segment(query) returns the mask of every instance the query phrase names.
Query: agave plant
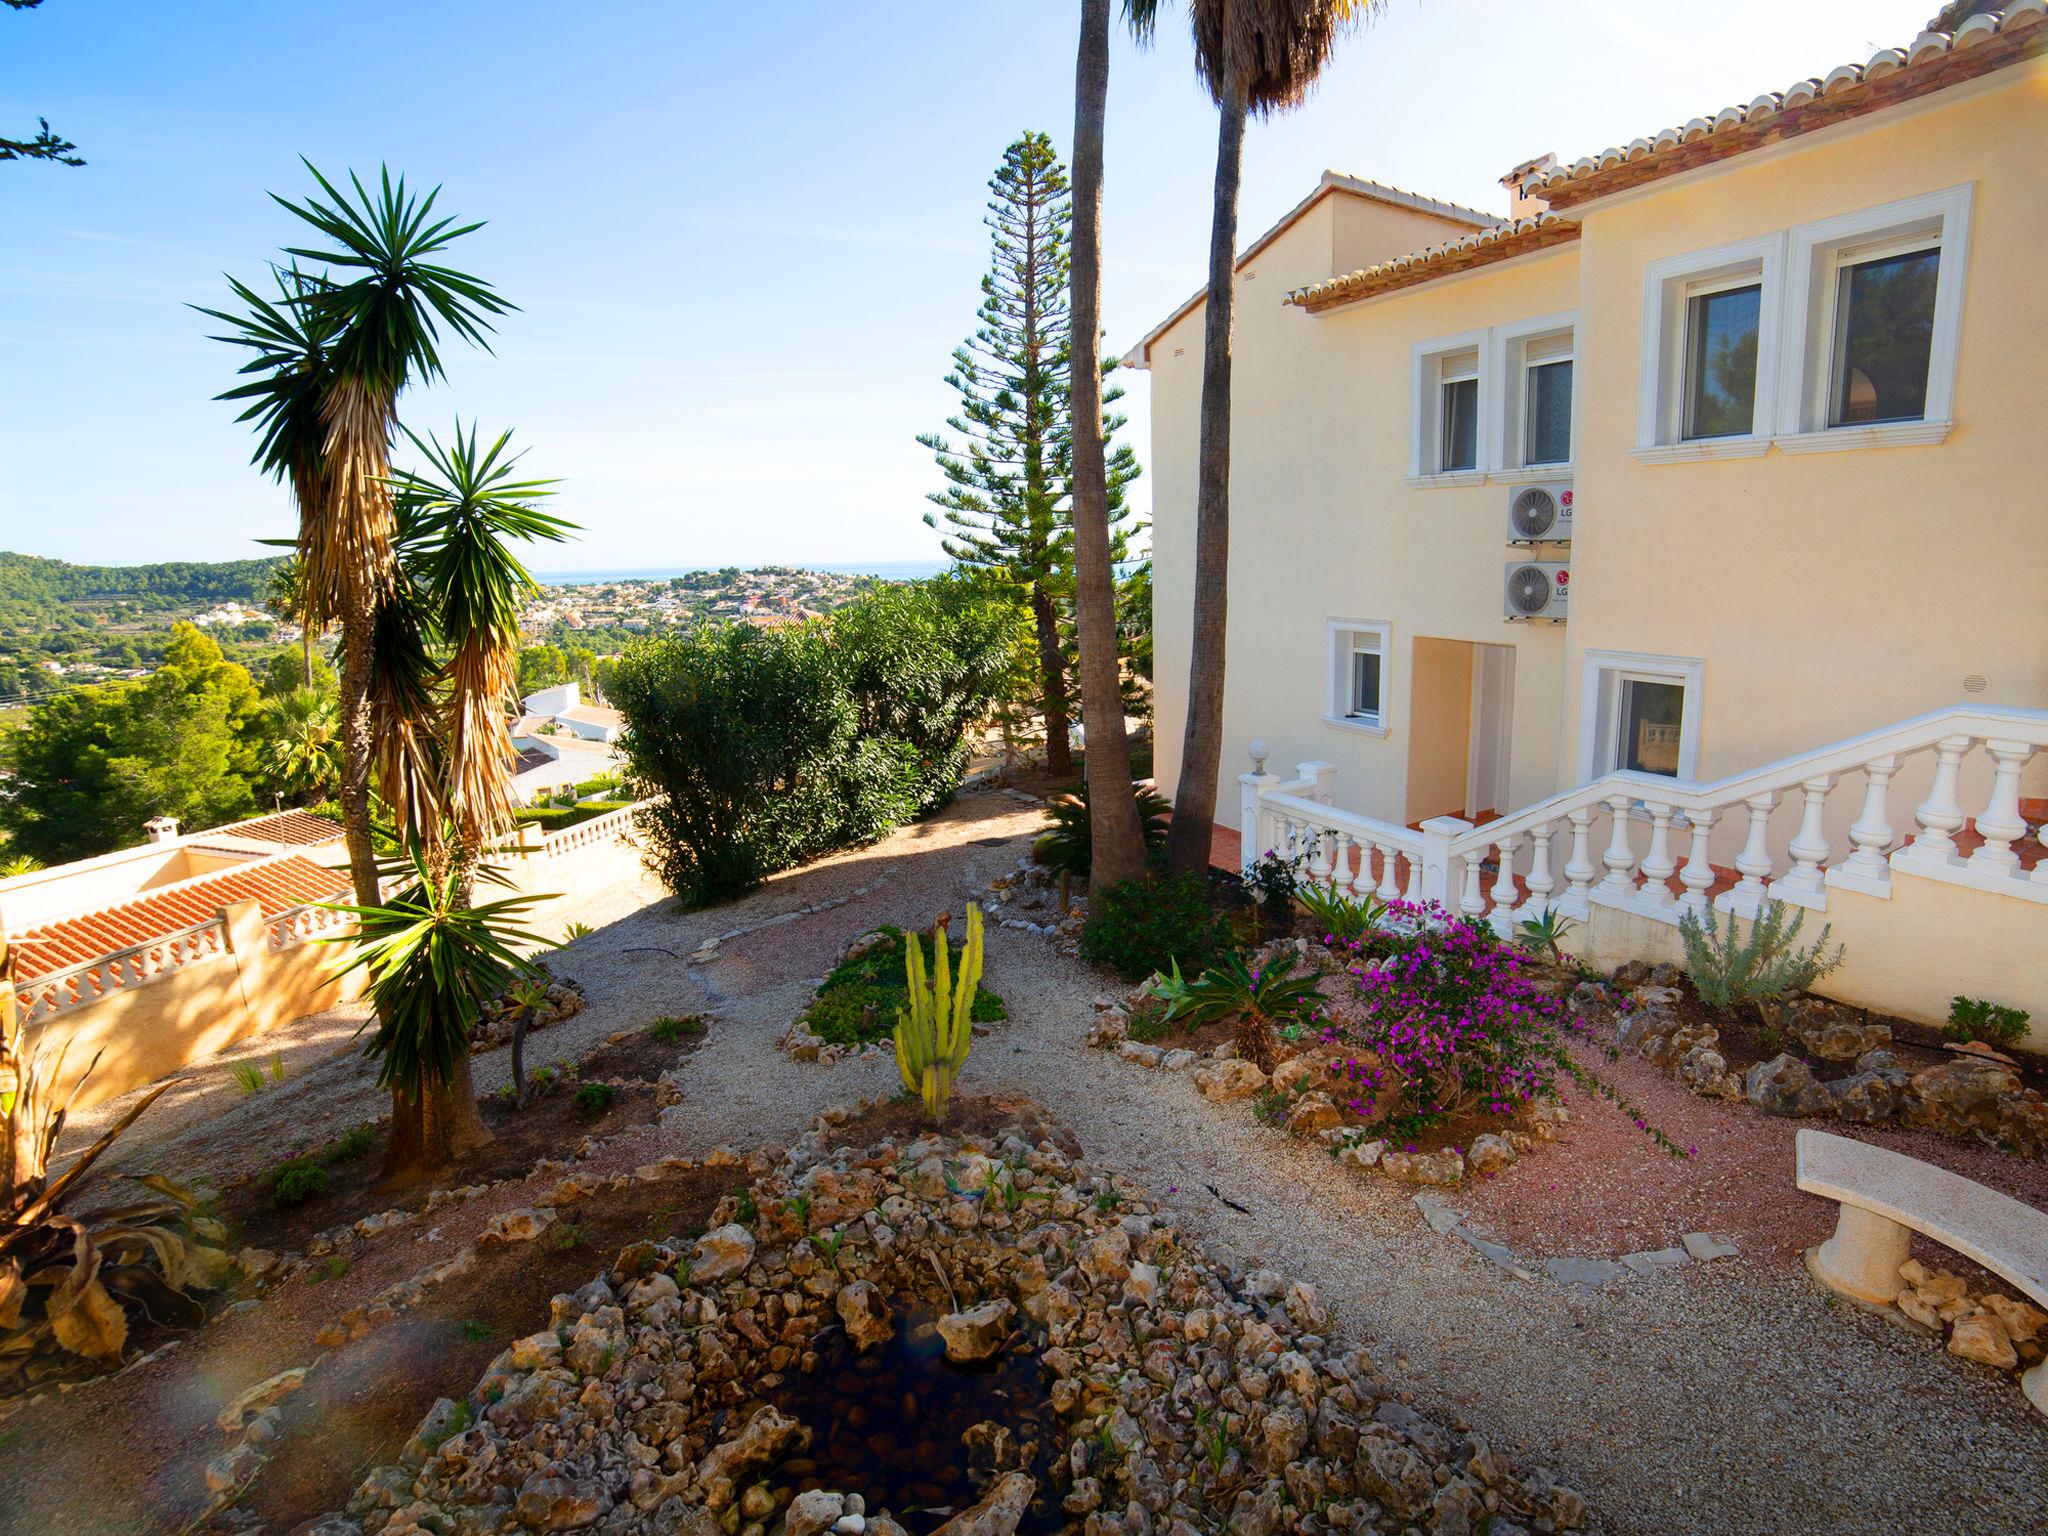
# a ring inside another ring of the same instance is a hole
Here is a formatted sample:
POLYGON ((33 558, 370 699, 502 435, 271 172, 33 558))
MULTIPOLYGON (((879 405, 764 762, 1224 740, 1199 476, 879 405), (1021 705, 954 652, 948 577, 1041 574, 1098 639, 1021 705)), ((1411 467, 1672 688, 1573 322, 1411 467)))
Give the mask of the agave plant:
POLYGON ((148 1193, 73 1215, 94 1165, 169 1084, 150 1090, 65 1170, 52 1177, 49 1166, 71 1102, 98 1062, 98 1054, 66 1093, 58 1094, 69 1043, 51 1053, 30 1042, 15 998, 13 950, 0 936, 0 1225, 0 1376, 52 1344, 89 1360, 115 1360, 127 1342, 130 1306, 167 1325, 196 1326, 204 1314, 188 1292, 221 1284, 228 1270, 220 1226, 200 1214, 193 1194, 159 1177, 133 1180, 148 1193))
MULTIPOLYGON (((1088 878, 1092 865, 1092 821, 1086 784, 1077 791, 1053 797, 1048 806, 1054 826, 1035 841, 1033 851, 1038 860, 1049 868, 1080 878, 1088 878)), ((1164 848, 1172 807, 1148 781, 1138 781, 1132 786, 1148 856, 1164 848)))
POLYGON ((1269 1071, 1275 1065, 1274 1030, 1300 1024, 1315 1016, 1323 1000, 1314 978, 1290 976, 1295 956, 1285 955, 1262 969, 1254 970, 1234 951, 1219 964, 1206 969, 1196 981, 1178 984, 1177 994, 1157 993, 1168 999, 1167 1020, 1184 1021, 1190 1029, 1218 1019, 1236 1019, 1238 1055, 1269 1071))
POLYGON ((1555 966, 1563 961, 1562 941, 1577 924, 1553 906, 1546 906, 1538 916, 1521 920, 1515 927, 1515 942, 1523 949, 1546 958, 1555 966))
POLYGON ((1311 881, 1302 883, 1295 892, 1295 901, 1325 935, 1341 943, 1352 943, 1367 937, 1379 928, 1386 914, 1387 904, 1375 894, 1368 892, 1364 897, 1355 899, 1332 888, 1319 885, 1311 881))

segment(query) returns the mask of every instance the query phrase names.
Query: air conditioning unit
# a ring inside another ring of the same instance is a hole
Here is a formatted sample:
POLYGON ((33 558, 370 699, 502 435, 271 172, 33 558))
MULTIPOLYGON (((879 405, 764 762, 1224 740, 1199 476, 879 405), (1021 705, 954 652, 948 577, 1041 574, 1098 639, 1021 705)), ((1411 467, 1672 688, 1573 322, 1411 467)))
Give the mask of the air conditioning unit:
POLYGON ((1512 543, 1566 542, 1572 539, 1574 492, 1570 481, 1524 485, 1511 490, 1507 509, 1508 541, 1512 543))
POLYGON ((1560 562, 1510 562, 1505 568, 1504 593, 1504 617, 1510 621, 1539 620, 1562 623, 1566 618, 1570 571, 1569 564, 1560 562))

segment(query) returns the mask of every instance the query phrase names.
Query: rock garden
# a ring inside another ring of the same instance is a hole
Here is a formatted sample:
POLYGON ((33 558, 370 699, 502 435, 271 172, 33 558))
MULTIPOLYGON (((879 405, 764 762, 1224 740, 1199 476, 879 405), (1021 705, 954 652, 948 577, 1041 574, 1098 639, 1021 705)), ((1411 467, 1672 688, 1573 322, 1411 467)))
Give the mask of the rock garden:
POLYGON ((590 1283, 554 1297, 547 1326, 505 1348, 464 1396, 434 1405, 396 1463, 377 1469, 313 1531, 479 1533, 525 1528, 647 1532, 1005 1536, 1014 1531, 1154 1532, 1426 1531, 1438 1536, 1572 1530, 1588 1521, 1586 1501, 1541 1472, 1512 1468, 1474 1431, 1426 1419, 1364 1355, 1335 1347, 1313 1285, 1268 1271, 1219 1269, 1182 1235, 1174 1218, 1029 1128, 1013 1124, 981 1136, 890 1138, 857 1149, 822 1128, 718 1210, 702 1237, 631 1243, 590 1283))
MULTIPOLYGON (((910 940, 899 926, 886 925, 852 939, 820 983, 812 1000, 778 1042, 794 1059, 827 1063, 869 1052, 892 1054, 892 1035, 908 997, 905 950, 910 940)), ((1009 1017, 1001 997, 984 988, 976 990, 970 1021, 983 1026, 1009 1017)), ((935 959, 933 935, 926 931, 917 936, 928 968, 935 959)), ((956 943, 953 948, 956 965, 962 947, 956 943)))

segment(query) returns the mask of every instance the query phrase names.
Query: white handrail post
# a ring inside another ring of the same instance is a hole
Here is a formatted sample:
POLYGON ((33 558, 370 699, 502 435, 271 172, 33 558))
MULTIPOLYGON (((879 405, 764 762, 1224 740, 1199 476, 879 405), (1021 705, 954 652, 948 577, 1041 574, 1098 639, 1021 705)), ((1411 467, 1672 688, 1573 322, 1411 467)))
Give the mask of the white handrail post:
POLYGON ((1590 806, 1579 806, 1570 811, 1567 818, 1572 830, 1572 841, 1569 859, 1563 871, 1567 884, 1567 891, 1561 909, 1571 915, 1582 919, 1588 916, 1591 883, 1599 870, 1592 862, 1591 847, 1591 826, 1594 814, 1590 806))
POLYGON ((1680 880, 1686 891, 1678 904, 1700 916, 1707 910, 1707 894, 1716 879, 1709 858, 1709 836, 1719 814, 1715 809, 1688 810, 1686 816, 1690 829, 1690 840, 1687 859, 1680 873, 1680 880))
POLYGON ((1425 902, 1433 902, 1449 908, 1452 904, 1451 870, 1453 841, 1473 829, 1473 823, 1457 817, 1439 816, 1423 821, 1420 830, 1424 841, 1420 865, 1420 899, 1425 902))
POLYGON ((1787 849, 1794 862, 1787 874, 1770 887, 1770 896, 1800 905, 1825 910, 1826 897, 1821 866, 1829 851, 1824 824, 1825 799, 1837 781, 1833 775, 1822 775, 1802 781, 1800 786, 1803 802, 1800 826, 1787 849))
POLYGON ((1530 871, 1526 879, 1529 895, 1526 908, 1531 914, 1539 916, 1550 904, 1550 899, 1556 887, 1556 882, 1551 869, 1551 846, 1553 835, 1553 824, 1547 821, 1536 824, 1530 831, 1532 846, 1530 871))
MULTIPOLYGON (((1375 893, 1383 900, 1390 902, 1401 899, 1403 892, 1399 881, 1397 862, 1399 850, 1391 844, 1383 843, 1378 845, 1381 862, 1380 867, 1380 881, 1375 893)), ((1416 862, 1411 859, 1411 877, 1416 862)), ((2043 868, 2048 868, 2048 861, 2044 861, 2043 868)))
POLYGON ((1768 847, 1768 822, 1778 798, 1776 791, 1766 791, 1745 799, 1749 822, 1746 841, 1736 860, 1736 867, 1742 878, 1734 888, 1716 900, 1717 908, 1754 919, 1768 896, 1766 882, 1774 866, 1768 847))
POLYGON ((1936 769, 1927 799, 1915 810, 1915 818, 1921 830, 1910 844, 1893 855, 1893 867, 1932 866, 1956 866, 1960 862, 1953 836, 1964 825, 1965 817, 1956 795, 1961 762, 1971 743, 1970 736, 1958 735, 1942 739, 1935 747, 1936 769))
POLYGON ((1626 900, 1633 897, 1636 891, 1634 872, 1636 861, 1629 834, 1632 797, 1624 793, 1607 797, 1603 802, 1611 814, 1611 832, 1609 844, 1601 857, 1607 872, 1597 889, 1605 895, 1626 900))
POLYGON ((1865 795, 1859 816, 1847 831, 1853 849, 1843 863, 1827 871, 1827 884, 1888 900, 1891 892, 1889 850, 1894 833, 1889 821, 1889 789, 1900 763, 1897 754, 1886 754, 1872 759, 1863 766, 1866 777, 1865 795))
POLYGON ((1971 870, 2003 876, 2017 869, 2020 860, 2010 844, 2026 833, 2026 825, 2020 814, 2019 795, 2022 773, 2035 749, 2022 742, 1992 738, 1984 743, 1994 762, 1994 782, 1989 803, 1975 819, 1975 828, 1984 841, 1966 863, 1971 870))
POLYGON ((1269 750, 1264 739, 1255 739, 1249 745, 1248 751, 1253 765, 1251 772, 1239 775, 1240 791, 1240 871, 1247 874, 1258 857, 1261 834, 1261 796, 1280 782, 1277 776, 1265 771, 1269 750))
POLYGON ((1663 908, 1674 904, 1668 882, 1677 867, 1670 845, 1670 829, 1677 810, 1673 805, 1649 801, 1648 807, 1652 820, 1652 835, 1649 849, 1641 865, 1642 882, 1638 895, 1645 904, 1655 908, 1663 908))

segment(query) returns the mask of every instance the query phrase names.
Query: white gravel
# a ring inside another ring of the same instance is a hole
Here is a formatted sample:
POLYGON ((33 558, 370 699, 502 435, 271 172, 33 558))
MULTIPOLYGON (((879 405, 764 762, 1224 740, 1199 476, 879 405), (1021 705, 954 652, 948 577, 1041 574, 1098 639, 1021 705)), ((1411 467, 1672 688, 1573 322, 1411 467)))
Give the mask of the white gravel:
MULTIPOLYGON (((1506 1275, 1464 1245, 1431 1232, 1399 1187, 1346 1173, 1318 1150, 1257 1126, 1245 1106, 1208 1105, 1182 1076, 1157 1074, 1082 1045, 1093 998, 1114 985, 1037 937, 990 925, 986 979, 1013 1015, 977 1044, 960 1091, 1026 1094, 1075 1132, 1088 1154, 1176 1207, 1196 1237, 1241 1263, 1256 1260, 1315 1282, 1337 1312, 1339 1335, 1371 1346, 1432 1411, 1479 1427, 1496 1445, 1585 1492, 1604 1530, 1658 1536, 1811 1536, 2042 1530, 2048 1513, 2048 1430, 2013 1385, 1822 1294, 1803 1277, 1748 1258, 1697 1265, 1587 1295, 1506 1275)), ((925 924, 1013 864, 1039 815, 1009 797, 979 793, 881 843, 780 878, 742 902, 709 913, 679 914, 616 853, 613 883, 549 913, 551 925, 578 918, 599 930, 561 953, 557 968, 584 984, 586 1011, 531 1038, 532 1062, 576 1055, 613 1033, 665 1014, 707 1011, 717 1019, 708 1042, 685 1061, 691 1112, 666 1134, 677 1152, 782 1141, 805 1129, 819 1108, 894 1089, 894 1064, 876 1057, 826 1067, 793 1061, 772 1046, 846 940, 878 923, 925 924), (729 941, 701 966, 685 959, 705 938, 842 895, 849 903, 729 941)), ((364 1114, 368 1074, 342 1043, 360 1011, 339 1010, 286 1031, 292 1083, 240 1101, 219 1065, 195 1070, 123 1159, 139 1166, 204 1156, 218 1179, 224 1162, 276 1159, 279 1135, 326 1135, 364 1114)), ((478 1059, 479 1088, 492 1088, 509 1067, 503 1050, 478 1059)), ((268 1055, 274 1035, 246 1053, 268 1055)))

